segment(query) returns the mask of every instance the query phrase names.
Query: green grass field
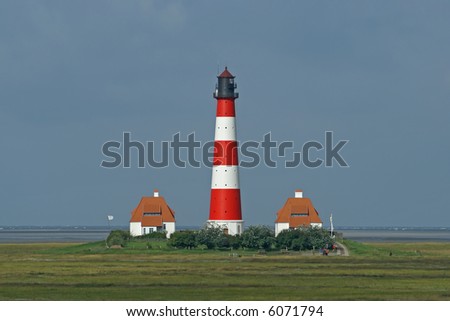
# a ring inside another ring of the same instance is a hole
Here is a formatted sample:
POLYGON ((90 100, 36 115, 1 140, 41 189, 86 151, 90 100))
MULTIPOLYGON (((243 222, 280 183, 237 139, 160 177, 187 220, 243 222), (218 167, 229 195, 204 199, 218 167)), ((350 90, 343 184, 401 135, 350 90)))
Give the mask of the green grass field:
POLYGON ((266 255, 248 251, 233 252, 219 251, 193 250, 169 250, 163 242, 152 243, 152 248, 148 250, 145 242, 131 243, 126 249, 106 249, 103 242, 84 244, 42 244, 0 245, 0 300, 448 300, 450 296, 450 243, 380 244, 367 244, 345 241, 352 254, 348 257, 325 256, 308 254, 271 252, 266 255))

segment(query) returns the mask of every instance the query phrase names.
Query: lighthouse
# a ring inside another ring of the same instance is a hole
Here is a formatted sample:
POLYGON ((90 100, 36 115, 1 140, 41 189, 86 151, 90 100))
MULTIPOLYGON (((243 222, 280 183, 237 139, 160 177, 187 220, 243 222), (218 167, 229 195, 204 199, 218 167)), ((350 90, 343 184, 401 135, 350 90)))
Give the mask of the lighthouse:
POLYGON ((240 235, 243 230, 243 223, 241 209, 238 162, 238 154, 236 136, 236 124, 235 101, 239 95, 235 90, 237 87, 234 80, 235 77, 226 68, 218 77, 218 81, 213 96, 217 101, 213 165, 212 170, 210 211, 208 223, 215 225, 221 226, 226 234, 233 235, 240 235))

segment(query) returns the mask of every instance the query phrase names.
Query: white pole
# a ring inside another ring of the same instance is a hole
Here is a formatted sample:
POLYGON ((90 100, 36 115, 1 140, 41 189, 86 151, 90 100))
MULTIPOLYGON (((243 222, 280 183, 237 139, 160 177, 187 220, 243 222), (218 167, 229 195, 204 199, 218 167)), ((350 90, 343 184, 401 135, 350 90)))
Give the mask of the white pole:
POLYGON ((332 213, 330 215, 330 236, 333 237, 334 228, 333 226, 333 222, 332 213))
MULTIPOLYGON (((108 227, 108 231, 109 229, 111 233, 111 229, 110 222, 115 218, 111 215, 107 215, 108 227)), ((106 246, 108 248, 107 240, 108 236, 107 236, 105 240, 106 246)))

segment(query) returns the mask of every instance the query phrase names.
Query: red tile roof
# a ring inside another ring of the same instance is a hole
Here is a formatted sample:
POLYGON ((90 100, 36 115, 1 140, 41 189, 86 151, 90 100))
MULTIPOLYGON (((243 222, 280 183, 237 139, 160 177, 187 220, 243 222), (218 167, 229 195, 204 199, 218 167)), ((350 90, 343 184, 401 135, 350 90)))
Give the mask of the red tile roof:
POLYGON ((289 227, 296 228, 300 226, 308 226, 312 223, 322 223, 317 211, 309 198, 288 198, 286 202, 282 208, 277 212, 277 218, 275 223, 289 223, 289 227), (294 214, 294 216, 291 215, 294 214))
POLYGON ((142 197, 140 202, 136 208, 131 212, 131 217, 130 222, 141 222, 143 227, 146 226, 162 226, 164 222, 175 222, 175 213, 168 205, 163 197, 142 197), (150 213, 153 215, 144 215, 144 213, 150 213))

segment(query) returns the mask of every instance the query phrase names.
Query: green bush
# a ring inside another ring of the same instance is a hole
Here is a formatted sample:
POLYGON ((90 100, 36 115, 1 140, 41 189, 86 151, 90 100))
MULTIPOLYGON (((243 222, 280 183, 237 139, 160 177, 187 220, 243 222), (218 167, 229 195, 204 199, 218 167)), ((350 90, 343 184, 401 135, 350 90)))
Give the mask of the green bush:
POLYGON ((154 232, 146 234, 139 236, 135 236, 134 239, 139 240, 164 240, 168 237, 166 237, 166 232, 164 231, 156 231, 158 232, 154 232))
POLYGON ((223 228, 217 225, 208 224, 202 229, 197 233, 197 241, 198 245, 204 245, 209 249, 230 248, 230 241, 232 242, 230 235, 224 234, 223 228))
POLYGON ((332 242, 331 238, 328 232, 320 228, 311 228, 307 229, 307 234, 309 241, 310 245, 313 249, 317 249, 324 248, 332 242))
POLYGON ((273 230, 267 226, 251 226, 243 232, 241 238, 241 246, 245 248, 254 249, 259 249, 270 250, 275 243, 275 239, 273 230))
POLYGON ((301 239, 295 239, 291 241, 291 244, 289 248, 295 251, 305 250, 303 242, 301 239))
POLYGON ((194 231, 181 231, 179 232, 174 232, 171 236, 168 242, 168 245, 176 248, 180 248, 191 249, 197 247, 197 243, 196 234, 198 234, 194 231))
POLYGON ((294 239, 293 235, 294 234, 290 232, 293 230, 283 230, 277 235, 276 239, 276 243, 278 248, 287 249, 291 248, 293 239, 294 239))
POLYGON ((301 228, 289 230, 284 230, 277 235, 276 241, 278 248, 284 248, 294 250, 296 251, 303 250, 319 249, 327 247, 331 247, 334 242, 332 238, 330 237, 329 232, 321 228, 308 227, 306 228, 301 228))
POLYGON ((111 231, 106 241, 108 247, 115 246, 120 246, 124 247, 130 239, 131 237, 130 233, 128 231, 120 230, 115 230, 111 231))
POLYGON ((241 236, 239 235, 226 235, 227 240, 228 244, 227 248, 228 247, 232 249, 239 249, 241 246, 241 236))

